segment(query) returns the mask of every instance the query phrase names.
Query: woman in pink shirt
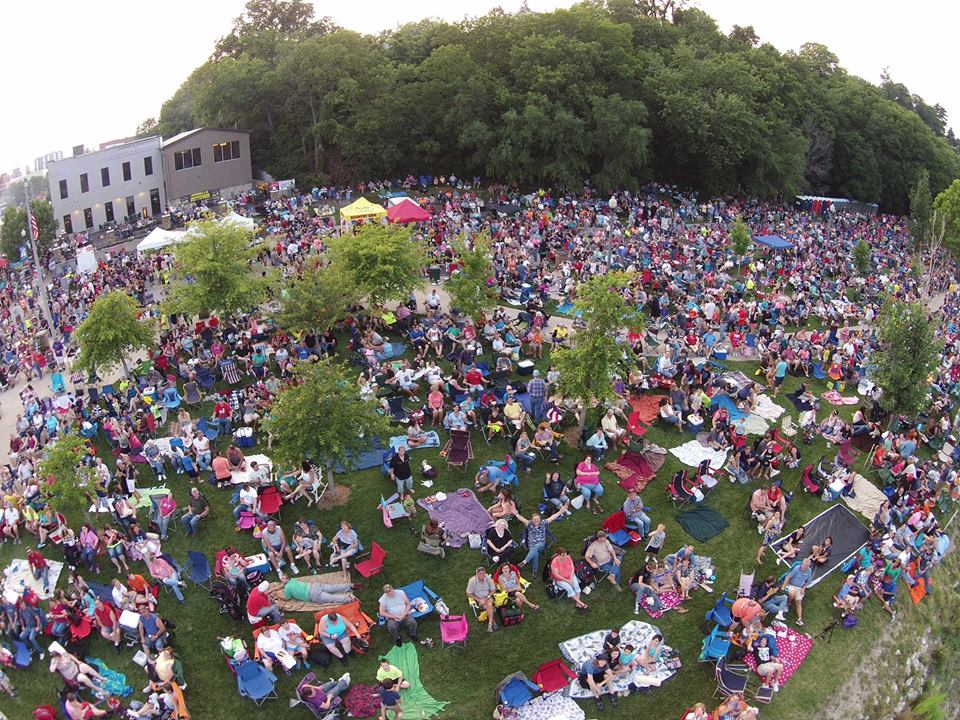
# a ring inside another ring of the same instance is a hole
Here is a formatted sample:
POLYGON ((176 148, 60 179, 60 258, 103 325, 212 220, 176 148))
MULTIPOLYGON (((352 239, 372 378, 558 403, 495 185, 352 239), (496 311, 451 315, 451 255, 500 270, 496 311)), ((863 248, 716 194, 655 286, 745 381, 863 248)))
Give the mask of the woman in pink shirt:
POLYGON ((157 523, 159 530, 161 540, 166 540, 168 536, 168 530, 169 524, 175 513, 177 506, 172 490, 157 503, 157 523))
POLYGON ((576 484, 584 500, 585 506, 591 507, 594 514, 598 514, 602 509, 598 499, 604 494, 604 489, 600 482, 600 470, 593 462, 592 457, 588 455, 576 468, 576 484))
POLYGON ((431 425, 438 425, 442 423, 443 417, 444 398, 443 394, 440 390, 438 385, 434 385, 427 397, 427 405, 431 413, 431 425))
POLYGON ((573 560, 565 548, 559 547, 550 563, 550 574, 556 585, 566 592, 567 596, 573 600, 576 608, 585 610, 588 606, 581 601, 581 589, 575 571, 573 560))
POLYGON ((88 569, 99 574, 100 570, 96 562, 96 555, 100 540, 98 533, 90 524, 84 524, 79 537, 79 542, 81 554, 81 560, 88 569))
POLYGON ((151 577, 172 590, 179 603, 184 604, 184 597, 180 589, 184 585, 176 569, 169 563, 160 556, 155 556, 148 562, 148 567, 151 577))

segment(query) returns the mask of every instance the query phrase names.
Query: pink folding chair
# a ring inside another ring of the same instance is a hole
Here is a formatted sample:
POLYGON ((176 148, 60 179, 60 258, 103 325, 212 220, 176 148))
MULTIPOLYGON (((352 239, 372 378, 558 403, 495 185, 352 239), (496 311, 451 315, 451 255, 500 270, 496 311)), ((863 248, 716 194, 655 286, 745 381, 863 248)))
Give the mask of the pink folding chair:
POLYGON ((465 615, 447 615, 440 617, 440 630, 442 645, 446 647, 460 646, 466 649, 469 630, 469 626, 465 615))

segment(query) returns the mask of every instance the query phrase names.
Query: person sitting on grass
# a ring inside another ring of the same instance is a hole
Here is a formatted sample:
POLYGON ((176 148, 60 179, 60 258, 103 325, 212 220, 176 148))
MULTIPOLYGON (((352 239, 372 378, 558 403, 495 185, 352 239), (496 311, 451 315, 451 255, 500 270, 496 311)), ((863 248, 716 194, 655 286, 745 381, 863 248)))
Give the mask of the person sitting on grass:
POLYGON ((58 674, 68 687, 77 688, 82 686, 93 692, 100 692, 100 686, 105 682, 105 678, 91 666, 81 661, 58 644, 52 644, 49 649, 51 658, 49 669, 50 673, 58 674))
POLYGON ((661 657, 663 648, 662 646, 663 638, 661 634, 658 633, 653 635, 642 652, 639 652, 637 656, 637 664, 651 674, 657 670, 657 664, 661 657))
POLYGON ((578 683, 581 688, 589 690, 593 696, 598 710, 604 710, 603 694, 610 693, 610 705, 616 705, 616 696, 609 690, 614 678, 614 674, 610 667, 607 657, 602 654, 583 663, 578 674, 578 683))
POLYGON ((508 520, 514 517, 519 517, 519 510, 515 501, 510 491, 506 488, 501 488, 497 495, 496 500, 488 509, 490 516, 495 520, 503 519, 508 520))
POLYGON ((377 682, 382 684, 385 680, 390 680, 394 683, 394 687, 398 689, 410 689, 410 683, 404 679, 402 671, 391 663, 384 655, 379 658, 379 664, 376 675, 377 682))

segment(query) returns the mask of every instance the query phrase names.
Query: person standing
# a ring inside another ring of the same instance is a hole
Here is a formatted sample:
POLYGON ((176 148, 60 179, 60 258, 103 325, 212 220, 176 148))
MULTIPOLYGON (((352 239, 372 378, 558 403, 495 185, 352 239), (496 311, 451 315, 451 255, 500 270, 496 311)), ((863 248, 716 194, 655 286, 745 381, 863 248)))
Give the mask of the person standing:
POLYGON ((538 424, 542 418, 543 414, 547 389, 546 384, 540 376, 540 371, 535 369, 533 372, 533 377, 527 386, 527 391, 530 398, 531 408, 531 414, 533 418, 534 424, 538 424))
POLYGON ((410 465, 410 460, 405 447, 401 445, 389 461, 390 477, 395 482, 397 490, 397 494, 402 497, 404 493, 413 491, 413 486, 412 471, 410 465))

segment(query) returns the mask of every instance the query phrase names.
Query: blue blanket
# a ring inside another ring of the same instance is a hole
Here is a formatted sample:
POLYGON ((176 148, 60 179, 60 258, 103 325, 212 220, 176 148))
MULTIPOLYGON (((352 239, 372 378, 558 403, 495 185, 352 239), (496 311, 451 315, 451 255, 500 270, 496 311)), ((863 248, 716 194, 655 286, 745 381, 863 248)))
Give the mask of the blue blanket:
POLYGON ((339 463, 335 464, 334 469, 335 473, 342 473, 350 471, 363 470, 381 466, 383 454, 387 448, 376 438, 372 447, 355 456, 351 454, 347 454, 351 461, 348 464, 349 467, 345 467, 339 463))
POLYGON ((391 360, 395 358, 400 357, 406 352, 406 344, 402 342, 390 342, 385 344, 382 352, 377 352, 376 355, 377 359, 381 362, 391 360))
POLYGON ((413 448, 409 447, 406 435, 397 436, 391 437, 389 443, 391 448, 395 450, 402 446, 407 450, 415 450, 429 448, 435 448, 440 446, 440 439, 437 431, 430 431, 425 433, 427 439, 425 443, 413 448))
POLYGON ((711 398, 711 413, 715 406, 727 408, 731 421, 736 420, 742 417, 747 417, 750 413, 738 408, 733 400, 725 394, 718 393, 711 398))

